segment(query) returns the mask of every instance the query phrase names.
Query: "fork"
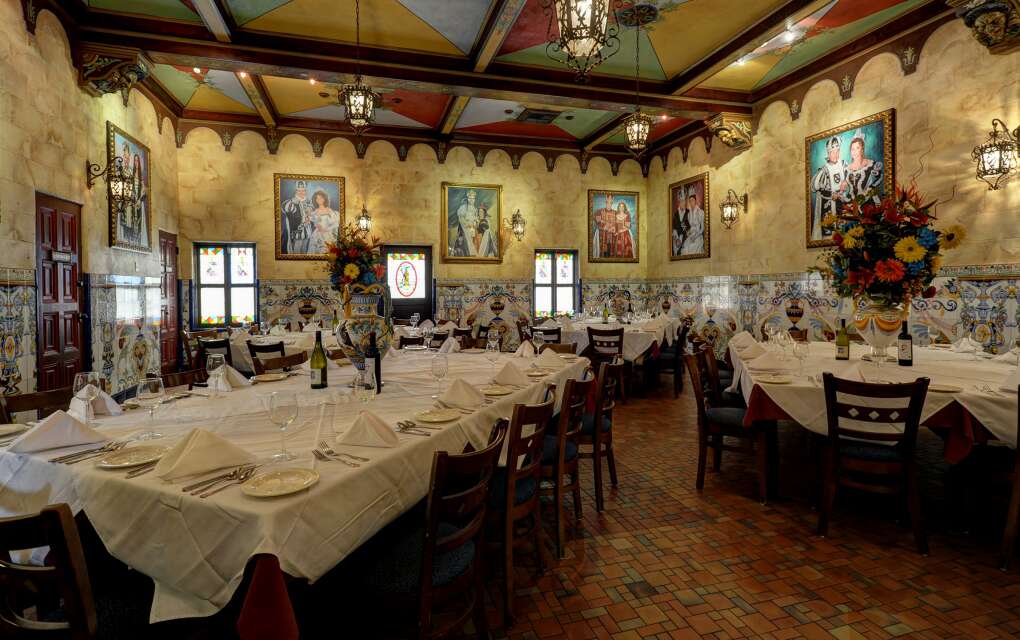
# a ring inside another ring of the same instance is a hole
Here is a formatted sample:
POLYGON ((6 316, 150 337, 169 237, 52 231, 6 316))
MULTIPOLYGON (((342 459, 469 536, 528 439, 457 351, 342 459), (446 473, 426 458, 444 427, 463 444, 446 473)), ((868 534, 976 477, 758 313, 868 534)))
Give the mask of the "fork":
POLYGON ((114 452, 119 450, 126 446, 127 442, 115 442, 103 450, 81 455, 81 456, 61 461, 62 464, 71 465, 88 460, 103 456, 108 453, 114 452))
POLYGON ((49 460, 49 462, 56 463, 62 463, 75 458, 96 453, 104 453, 110 450, 114 446, 118 444, 117 442, 109 442, 103 446, 58 456, 49 460))
POLYGON ((238 485, 242 484, 252 477, 256 471, 257 467, 252 467, 243 472, 236 478, 214 489, 212 489, 200 494, 199 498, 207 498, 233 485, 238 485))
POLYGON ((257 469, 257 466, 244 465, 225 475, 207 482, 195 489, 190 491, 190 495, 198 495, 211 489, 217 485, 225 483, 224 486, 228 485, 250 471, 257 469))
POLYGON ((131 479, 148 473, 154 470, 159 461, 154 461, 137 467, 136 467, 128 472, 125 477, 131 479))
POLYGON ((345 456, 359 462, 370 462, 369 458, 358 456, 344 452, 335 451, 327 442, 326 440, 320 440, 318 444, 319 449, 328 455, 335 456, 345 456))
POLYGON ((430 437, 431 433, 424 431, 419 430, 415 427, 402 426, 398 424, 397 428, 400 433, 430 437))
POLYGON ((312 452, 314 457, 325 462, 339 462, 351 467, 356 468, 360 467, 360 464, 350 461, 340 457, 329 456, 324 452, 318 449, 313 449, 312 452))

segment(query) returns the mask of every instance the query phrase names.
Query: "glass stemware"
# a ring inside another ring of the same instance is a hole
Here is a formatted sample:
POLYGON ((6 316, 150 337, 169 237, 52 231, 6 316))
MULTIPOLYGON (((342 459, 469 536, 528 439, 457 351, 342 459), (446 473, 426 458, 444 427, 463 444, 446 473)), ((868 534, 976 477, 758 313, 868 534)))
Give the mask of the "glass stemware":
POLYGON ((798 360, 799 366, 799 375, 804 376, 804 362, 809 354, 809 343, 805 341, 794 341, 792 347, 794 357, 798 360))
POLYGON ((374 377, 374 372, 365 370, 356 372, 352 385, 353 389, 352 394, 359 402, 366 403, 370 402, 374 397, 374 389, 371 381, 374 377))
POLYGON ((437 353, 433 358, 431 365, 431 375, 435 378, 437 387, 436 394, 432 396, 432 399, 438 399, 440 395, 442 381, 446 376, 448 372, 448 359, 445 353, 437 353))
POLYGON ((74 375, 73 390, 74 395, 82 400, 86 403, 86 409, 85 422, 89 426, 94 418, 94 411, 93 402, 99 395, 103 380, 101 374, 94 372, 81 372, 74 375))
POLYGON ((139 382, 136 388, 135 400, 140 406, 149 410, 149 429, 136 437, 137 440, 148 440, 161 438, 162 434, 155 431, 154 426, 156 409, 165 398, 165 389, 162 380, 157 374, 150 373, 139 382))
POLYGON ((291 460, 296 457, 287 451, 285 436, 287 428, 296 420, 298 413, 297 395, 293 392, 279 391, 272 394, 270 398, 269 418, 280 431, 281 435, 281 446, 280 451, 272 456, 273 461, 282 462, 291 460))
POLYGON ((225 372, 224 366, 226 362, 224 354, 216 353, 208 353, 206 361, 206 370, 209 377, 208 382, 210 397, 218 397, 221 378, 225 372))
POLYGON ((493 367, 493 376, 495 376, 495 368, 500 356, 500 345, 498 337, 490 336, 486 345, 485 357, 493 367))
POLYGON ((545 344, 545 339, 544 334, 540 331, 533 331, 532 340, 534 349, 537 355, 541 351, 541 347, 545 344))

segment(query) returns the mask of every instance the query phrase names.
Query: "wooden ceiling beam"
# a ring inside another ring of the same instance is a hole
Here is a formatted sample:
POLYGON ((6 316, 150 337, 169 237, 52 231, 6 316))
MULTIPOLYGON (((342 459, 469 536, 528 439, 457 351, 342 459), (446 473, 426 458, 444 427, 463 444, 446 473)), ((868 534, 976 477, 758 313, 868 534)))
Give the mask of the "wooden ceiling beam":
POLYGON ((441 121, 439 128, 439 132, 445 136, 452 133, 460 117, 470 100, 470 98, 463 96, 455 96, 450 101, 441 121))
POLYGON ((491 12, 482 31, 482 35, 472 53, 472 57, 474 61, 473 70, 477 72, 484 72, 498 53, 506 37, 526 3, 526 0, 497 0, 495 10, 491 12))
POLYGON ((275 128, 278 117, 272 105, 271 100, 263 82, 260 77, 251 75, 246 72, 238 72, 235 74, 259 115, 267 126, 275 128))
POLYGON ((609 121, 581 140, 580 145, 585 151, 589 151, 611 137, 622 127, 625 120, 631 114, 627 113, 621 113, 609 121))
POLYGON ((209 31, 218 41, 226 43, 231 42, 231 30, 218 3, 214 0, 189 0, 190 4, 198 14, 209 31))

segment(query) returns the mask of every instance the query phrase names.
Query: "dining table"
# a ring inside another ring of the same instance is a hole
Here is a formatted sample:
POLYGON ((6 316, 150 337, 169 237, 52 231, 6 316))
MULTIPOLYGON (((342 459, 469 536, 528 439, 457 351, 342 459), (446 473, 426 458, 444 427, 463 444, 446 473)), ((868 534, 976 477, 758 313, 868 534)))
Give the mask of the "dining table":
MULTIPOLYGON (((237 337, 232 336, 230 340, 231 356, 236 368, 249 372, 254 372, 254 366, 247 344, 248 339, 260 346, 282 343, 284 348, 285 355, 291 355, 299 353, 311 353, 315 343, 315 331, 304 331, 296 332, 290 331, 262 336, 257 335, 237 337)), ((323 330, 322 334, 323 346, 326 350, 339 348, 336 337, 328 330, 323 330)))
POLYGON ((609 323, 605 323, 600 319, 592 319, 576 320, 569 323, 546 324, 541 326, 560 326, 563 330, 561 334, 561 341, 568 344, 573 343, 577 345, 576 352, 581 353, 589 346, 588 327, 603 330, 624 328, 623 357, 629 361, 637 361, 654 346, 671 345, 682 320, 666 316, 653 317, 655 318, 636 319, 627 323, 622 323, 611 318, 609 323))
MULTIPOLYGON (((811 342, 801 358, 795 358, 791 348, 762 344, 780 365, 763 369, 755 367, 756 358, 744 361, 740 350, 730 343, 728 350, 734 369, 734 383, 730 390, 739 390, 748 405, 743 426, 750 427, 756 422, 791 420, 814 433, 827 434, 827 417, 822 374, 829 371, 837 377, 872 383, 903 383, 925 377, 931 380, 921 415, 921 424, 938 433, 945 440, 944 457, 948 463, 958 463, 968 456, 975 445, 995 439, 1015 450, 1018 437, 1018 397, 1016 380, 1020 376, 1016 356, 995 356, 980 351, 956 352, 950 345, 914 347, 912 366, 899 366, 895 360, 880 362, 864 358, 871 350, 864 344, 851 344, 849 360, 835 360, 836 348, 833 342, 811 342)), ((892 424, 881 428, 896 429, 892 424)))
POLYGON ((215 394, 196 387, 190 395, 159 404, 152 417, 144 410, 128 410, 119 416, 97 416, 92 425, 109 438, 132 445, 174 445, 195 428, 205 429, 257 457, 261 472, 281 468, 311 469, 318 474, 318 483, 299 493, 277 498, 253 498, 234 485, 204 499, 182 491, 183 481, 165 481, 151 472, 130 478, 123 472, 101 469, 92 461, 69 465, 51 462, 51 458, 82 447, 21 455, 0 448, 0 516, 34 513, 49 504, 66 502, 76 514, 83 511, 111 555, 154 580, 150 622, 211 615, 225 607, 234 595, 250 562, 256 562, 242 612, 241 631, 282 624, 279 633, 260 637, 289 638, 296 632, 293 612, 283 584, 283 575, 314 582, 427 494, 433 457, 437 451, 460 452, 467 446, 484 447, 496 420, 511 417, 515 405, 543 402, 550 384, 555 385, 557 405, 567 379, 582 377, 589 364, 586 358, 564 355, 561 366, 537 368, 536 359, 503 354, 494 364, 482 353, 446 353, 448 371, 443 379, 432 376, 435 352, 404 352, 384 358, 382 393, 352 395, 353 366, 329 370, 329 388, 312 391, 307 372, 298 372, 279 381, 258 383, 215 394), (459 378, 475 386, 486 385, 507 362, 526 372, 529 384, 505 388, 475 408, 455 411, 456 417, 412 434, 395 426, 437 406, 432 396, 459 378), (392 448, 338 445, 337 440, 364 410, 373 412, 395 431, 400 444, 392 448), (269 399, 274 392, 295 392, 299 409, 298 418, 283 432, 270 420, 269 399), (312 452, 323 439, 336 450, 368 459, 357 467, 318 459, 312 452), (151 426, 164 437, 134 444, 132 437, 151 426), (281 437, 295 460, 273 463, 270 456, 281 448, 281 437))

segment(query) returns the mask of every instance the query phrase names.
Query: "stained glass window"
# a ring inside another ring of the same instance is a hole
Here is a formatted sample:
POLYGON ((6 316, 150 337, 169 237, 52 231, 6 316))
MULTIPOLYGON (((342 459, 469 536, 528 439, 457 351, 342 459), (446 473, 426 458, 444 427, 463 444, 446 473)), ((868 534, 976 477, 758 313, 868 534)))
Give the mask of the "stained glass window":
POLYGON ((196 289, 195 322, 201 326, 223 326, 230 323, 257 322, 256 259, 256 246, 251 243, 194 243, 196 289))
POLYGON ((419 252, 387 252, 387 282, 393 300, 418 300, 426 298, 428 284, 425 280, 426 272, 426 254, 419 252))
POLYGON ((577 270, 577 252, 572 250, 538 250, 535 254, 534 299, 534 317, 544 317, 567 314, 572 315, 577 311, 579 289, 579 280, 577 270))

